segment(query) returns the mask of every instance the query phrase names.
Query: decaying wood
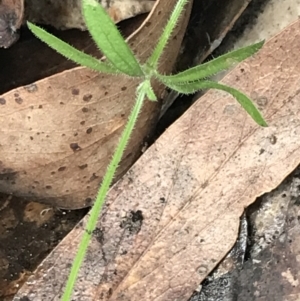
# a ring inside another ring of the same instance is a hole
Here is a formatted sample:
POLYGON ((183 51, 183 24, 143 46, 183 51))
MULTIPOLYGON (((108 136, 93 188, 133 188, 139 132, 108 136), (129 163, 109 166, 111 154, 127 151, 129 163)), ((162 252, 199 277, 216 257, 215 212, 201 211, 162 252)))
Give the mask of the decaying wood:
MULTIPOLYGON (((269 124, 268 128, 257 127, 232 97, 218 91, 210 91, 189 109, 182 118, 172 125, 111 190, 101 219, 95 232, 73 296, 73 300, 107 300, 122 301, 153 300, 160 301, 187 300, 192 292, 232 247, 237 235, 240 216, 245 208, 259 196, 274 189, 299 165, 300 150, 300 63, 298 53, 300 45, 300 22, 298 21, 268 42, 258 54, 239 65, 222 81, 242 90, 255 100, 269 124)), ((58 299, 69 272, 69 267, 75 254, 85 223, 85 219, 62 242, 43 263, 14 299, 19 301, 23 297, 38 299, 45 295, 51 299, 58 299)))

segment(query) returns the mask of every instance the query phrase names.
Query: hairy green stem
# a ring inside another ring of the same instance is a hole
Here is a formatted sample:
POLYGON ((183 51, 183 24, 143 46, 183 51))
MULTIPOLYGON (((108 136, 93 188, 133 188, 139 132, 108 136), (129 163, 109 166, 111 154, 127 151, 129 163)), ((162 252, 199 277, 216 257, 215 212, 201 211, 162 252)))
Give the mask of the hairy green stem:
POLYGON ((188 0, 178 0, 173 10, 169 20, 152 54, 149 59, 148 58, 147 65, 148 65, 154 69, 157 69, 158 62, 167 43, 175 27, 178 22, 184 8, 188 0))
POLYGON ((147 91, 143 82, 137 90, 137 96, 135 104, 124 129, 112 159, 108 167, 99 190, 94 204, 90 212, 90 216, 87 223, 85 230, 72 266, 66 286, 64 293, 61 300, 64 301, 69 301, 71 298, 73 290, 79 271, 84 259, 85 255, 99 216, 105 200, 106 196, 111 184, 115 173, 131 135, 142 107, 147 91))

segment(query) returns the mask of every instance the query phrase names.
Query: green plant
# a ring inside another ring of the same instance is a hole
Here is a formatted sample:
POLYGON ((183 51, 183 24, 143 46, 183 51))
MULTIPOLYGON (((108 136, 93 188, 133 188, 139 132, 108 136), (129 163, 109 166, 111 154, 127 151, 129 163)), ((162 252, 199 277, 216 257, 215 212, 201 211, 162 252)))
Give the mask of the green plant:
POLYGON ((262 42, 231 52, 209 62, 192 68, 174 75, 163 75, 158 73, 159 60, 170 36, 188 0, 178 0, 167 24, 152 54, 145 64, 140 64, 110 18, 97 0, 83 0, 83 12, 88 30, 98 47, 106 57, 106 61, 101 61, 76 49, 40 28, 30 23, 27 25, 35 35, 61 54, 79 64, 103 73, 123 75, 140 78, 140 83, 136 91, 136 101, 109 166, 105 175, 94 204, 90 212, 90 216, 73 264, 62 300, 66 301, 70 299, 77 275, 83 260, 94 229, 116 170, 136 122, 144 101, 147 97, 151 102, 157 99, 150 82, 155 79, 161 82, 166 86, 180 93, 186 94, 193 93, 198 90, 212 88, 222 90, 231 94, 260 126, 268 126, 259 111, 248 97, 236 89, 205 79, 210 76, 230 67, 235 63, 243 60, 255 53, 263 46, 262 42), (101 20, 101 26, 97 20, 101 20))

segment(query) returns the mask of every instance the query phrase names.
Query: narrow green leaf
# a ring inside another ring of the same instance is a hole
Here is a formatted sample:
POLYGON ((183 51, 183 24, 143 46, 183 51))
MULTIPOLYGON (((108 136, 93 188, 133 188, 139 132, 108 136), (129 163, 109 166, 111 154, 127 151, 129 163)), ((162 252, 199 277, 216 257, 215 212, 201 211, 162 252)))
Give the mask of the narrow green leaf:
POLYGON ((172 12, 169 20, 154 50, 152 54, 149 59, 148 59, 146 64, 154 69, 156 69, 158 64, 159 59, 177 23, 188 0, 178 0, 172 12))
POLYGON ((83 0, 83 13, 88 30, 98 47, 103 53, 112 65, 122 72, 130 76, 142 76, 143 72, 133 53, 113 22, 102 6, 97 0, 83 0))
POLYGON ((259 111, 250 99, 246 95, 239 91, 231 87, 224 85, 211 81, 197 81, 199 82, 194 82, 182 84, 175 84, 165 83, 168 87, 180 93, 185 94, 190 94, 202 89, 216 89, 228 92, 230 94, 235 98, 258 125, 266 127, 267 123, 266 122, 259 111))
POLYGON ((115 67, 101 61, 97 59, 78 50, 65 42, 61 40, 39 27, 29 22, 27 22, 28 27, 36 36, 50 47, 62 55, 78 64, 89 68, 95 70, 99 72, 113 74, 120 73, 115 67))
POLYGON ((188 82, 202 80, 215 74, 221 71, 229 68, 237 63, 242 61, 257 52, 263 45, 264 41, 230 52, 208 62, 189 69, 174 75, 165 76, 163 75, 158 75, 158 78, 162 81, 167 82, 167 81, 173 84, 183 82, 188 82))

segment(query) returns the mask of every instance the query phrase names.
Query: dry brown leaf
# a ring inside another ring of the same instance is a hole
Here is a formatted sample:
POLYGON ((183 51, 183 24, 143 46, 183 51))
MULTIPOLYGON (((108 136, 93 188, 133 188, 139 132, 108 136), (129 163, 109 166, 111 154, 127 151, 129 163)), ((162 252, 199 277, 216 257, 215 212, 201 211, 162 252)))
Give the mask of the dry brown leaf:
MULTIPOLYGON (((276 188, 299 163, 300 159, 300 62, 297 54, 300 44, 300 20, 268 42, 256 56, 237 66, 223 81, 242 90, 256 100, 269 124, 268 128, 257 127, 232 97, 217 91, 210 91, 189 109, 182 118, 172 125, 111 190, 101 219, 96 230, 77 284, 73 300, 101 300, 128 301, 149 300, 162 301, 187 300, 196 287, 227 253, 234 244, 239 226, 239 218, 245 208, 259 196, 276 188)), ((19 292, 14 300, 20 300, 23 296, 35 301, 45 295, 58 299, 85 225, 86 218, 48 257, 19 292)))
MULTIPOLYGON (((1 113, 0 118, 0 158, 0 192, 12 193, 18 196, 37 198, 52 205, 65 208, 77 208, 91 205, 109 161, 118 141, 122 130, 135 100, 135 90, 138 83, 136 79, 111 75, 100 75, 85 68, 79 67, 50 77, 27 86, 18 88, 0 96, 1 113)), ((153 11, 140 28, 129 39, 129 44, 141 62, 148 58, 174 5, 175 0, 157 2, 153 11)), ((117 176, 122 174, 139 155, 143 140, 151 130, 157 119, 160 107, 160 102, 146 102, 137 124, 118 171, 117 176)), ((170 72, 177 56, 189 14, 185 14, 166 50, 161 62, 161 70, 166 73, 170 72)), ((161 99, 165 87, 155 84, 154 88, 157 96, 161 99)))
MULTIPOLYGON (((37 0, 26 0, 26 9, 25 11, 26 19, 39 24, 49 24, 59 29, 74 28, 78 28, 82 30, 86 30, 86 26, 81 12, 82 0, 66 0, 62 1, 52 0, 45 1, 37 0)), ((140 14, 149 12, 152 8, 155 0, 98 0, 101 5, 107 10, 109 14, 115 22, 120 22, 120 21, 140 14)))

